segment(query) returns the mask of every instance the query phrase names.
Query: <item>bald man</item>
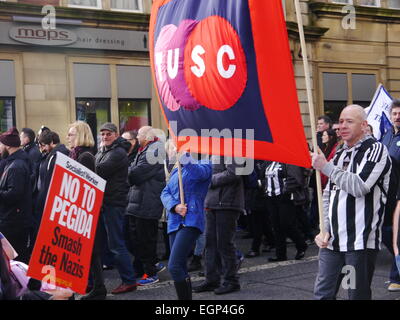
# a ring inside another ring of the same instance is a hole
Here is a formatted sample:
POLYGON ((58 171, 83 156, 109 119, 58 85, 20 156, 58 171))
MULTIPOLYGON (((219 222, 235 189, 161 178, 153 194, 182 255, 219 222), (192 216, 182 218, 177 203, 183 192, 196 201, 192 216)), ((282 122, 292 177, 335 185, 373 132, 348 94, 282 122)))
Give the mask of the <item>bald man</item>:
POLYGON ((329 177, 323 196, 324 212, 324 230, 317 236, 315 240, 320 249, 319 256, 319 269, 314 290, 315 299, 335 299, 343 277, 346 276, 343 283, 350 300, 371 300, 371 282, 375 267, 376 257, 381 245, 381 231, 391 168, 391 161, 385 146, 364 133, 367 126, 366 115, 362 107, 357 105, 350 105, 343 109, 339 121, 339 129, 344 143, 337 151, 333 159, 328 163, 322 154, 313 154, 313 167, 329 177))

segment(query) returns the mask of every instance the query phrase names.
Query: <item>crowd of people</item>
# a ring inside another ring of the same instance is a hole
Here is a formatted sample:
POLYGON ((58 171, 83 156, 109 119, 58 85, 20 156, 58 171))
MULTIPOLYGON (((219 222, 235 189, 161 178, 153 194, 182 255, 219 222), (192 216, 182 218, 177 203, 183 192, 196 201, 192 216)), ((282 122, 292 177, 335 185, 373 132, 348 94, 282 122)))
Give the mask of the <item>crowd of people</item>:
MULTIPOLYGON (((388 291, 400 291, 398 224, 400 213, 399 197, 400 125, 400 101, 393 101, 390 113, 393 126, 378 142, 374 137, 362 106, 351 105, 344 108, 336 124, 327 116, 318 117, 316 136, 319 149, 312 152, 313 168, 322 173, 322 189, 318 191, 315 182, 315 170, 273 161, 255 160, 252 174, 240 175, 240 169, 245 164, 235 158, 216 156, 209 157, 178 151, 173 140, 162 141, 150 125, 120 134, 115 123, 105 123, 99 129, 101 140, 97 147, 88 123, 78 121, 69 125, 67 137, 68 147, 61 143, 59 134, 43 126, 36 135, 32 129, 24 128, 19 132, 15 127, 0 135, 0 235, 8 241, 18 254, 17 260, 28 265, 37 236, 58 151, 65 154, 95 172, 107 182, 92 254, 87 294, 79 298, 83 300, 104 300, 107 294, 103 273, 105 266, 117 268, 122 283, 110 293, 121 294, 136 290, 138 286, 149 286, 159 281, 158 273, 166 267, 160 262, 157 250, 159 226, 162 226, 165 249, 163 259, 168 259, 168 269, 174 282, 178 300, 192 300, 192 293, 210 291, 218 295, 241 290, 238 272, 243 257, 234 244, 237 227, 244 224, 252 240, 245 257, 249 259, 259 256, 263 250, 276 252, 269 260, 273 262, 304 258, 308 247, 314 240, 319 248, 319 268, 314 291, 315 299, 335 299, 343 273, 342 267, 349 264, 355 268, 357 286, 348 290, 350 299, 371 299, 371 283, 378 251, 383 243, 393 255, 393 263, 390 271, 388 291), (202 270, 205 280, 192 288, 189 271, 202 270), (323 224, 319 224, 317 192, 323 192, 323 224), (294 258, 287 255, 287 238, 292 240, 297 250, 294 258)), ((6 298, 4 269, 2 271, 0 296, 6 298)), ((2 253, 2 261, 8 256, 2 253)))

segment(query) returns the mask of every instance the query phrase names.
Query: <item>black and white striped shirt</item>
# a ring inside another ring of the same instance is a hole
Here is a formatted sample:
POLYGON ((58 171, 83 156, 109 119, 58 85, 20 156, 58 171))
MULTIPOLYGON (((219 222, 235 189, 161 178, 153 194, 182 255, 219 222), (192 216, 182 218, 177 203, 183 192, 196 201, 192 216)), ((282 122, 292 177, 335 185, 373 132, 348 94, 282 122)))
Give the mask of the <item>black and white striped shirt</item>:
POLYGON ((323 168, 322 172, 329 177, 329 181, 324 192, 324 206, 325 228, 331 235, 328 248, 335 251, 343 252, 368 249, 380 249, 381 237, 381 230, 383 221, 391 168, 391 161, 385 146, 369 136, 366 136, 351 148, 346 145, 339 149, 332 160, 323 168))
POLYGON ((272 162, 266 167, 265 174, 265 188, 267 196, 271 197, 281 195, 283 189, 284 183, 283 171, 283 166, 278 162, 272 162))

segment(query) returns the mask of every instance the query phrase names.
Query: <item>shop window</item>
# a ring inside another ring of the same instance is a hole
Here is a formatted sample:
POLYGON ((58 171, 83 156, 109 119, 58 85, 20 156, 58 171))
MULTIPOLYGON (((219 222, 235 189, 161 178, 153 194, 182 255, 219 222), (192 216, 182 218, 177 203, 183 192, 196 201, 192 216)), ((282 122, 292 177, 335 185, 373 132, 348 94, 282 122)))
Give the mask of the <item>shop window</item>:
POLYGON ((69 0, 69 2, 68 2, 70 7, 91 8, 92 9, 101 9, 102 7, 101 0, 69 0))
POLYGON ((114 10, 122 11, 126 11, 143 12, 143 9, 142 0, 111 0, 110 5, 111 3, 111 9, 114 10))
POLYGON ((363 107, 368 107, 376 90, 376 74, 366 74, 347 72, 339 73, 322 72, 323 88, 323 96, 324 114, 328 115, 333 121, 337 121, 343 108, 347 105, 352 104, 357 104, 363 107))
POLYGON ((400 9, 400 0, 389 0, 388 3, 389 8, 400 9))
POLYGON ((150 99, 119 99, 118 103, 119 105, 119 116, 120 128, 121 134, 126 131, 135 130, 139 130, 140 127, 148 125, 151 125, 151 118, 150 99))
POLYGON ((16 126, 15 113, 15 98, 13 97, 0 97, 0 132, 2 133, 6 131, 10 128, 14 126, 16 126))
POLYGON ((76 98, 76 114, 77 120, 85 121, 90 127, 92 131, 96 144, 97 148, 100 144, 101 138, 99 130, 103 123, 110 122, 111 118, 110 111, 110 99, 92 98, 76 98))

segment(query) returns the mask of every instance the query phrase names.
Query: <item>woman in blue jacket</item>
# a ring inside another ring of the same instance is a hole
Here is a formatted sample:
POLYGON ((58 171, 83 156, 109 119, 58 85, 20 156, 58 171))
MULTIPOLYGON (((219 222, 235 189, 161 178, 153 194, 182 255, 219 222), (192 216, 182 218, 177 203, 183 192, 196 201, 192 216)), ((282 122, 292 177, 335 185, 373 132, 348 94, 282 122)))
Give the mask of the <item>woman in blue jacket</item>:
MULTIPOLYGON (((182 168, 182 176, 185 204, 180 204, 180 198, 177 167, 172 170, 168 183, 162 192, 161 199, 166 210, 168 223, 168 233, 170 241, 171 252, 168 267, 170 273, 173 279, 178 298, 180 300, 192 300, 192 291, 190 279, 187 269, 187 258, 190 252, 193 248, 198 237, 204 230, 205 221, 204 210, 204 202, 211 179, 212 170, 211 165, 208 161, 197 161, 192 158, 188 152, 179 157, 182 168)), ((169 150, 169 157, 172 158, 174 150, 169 150)))

